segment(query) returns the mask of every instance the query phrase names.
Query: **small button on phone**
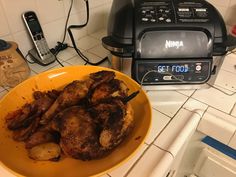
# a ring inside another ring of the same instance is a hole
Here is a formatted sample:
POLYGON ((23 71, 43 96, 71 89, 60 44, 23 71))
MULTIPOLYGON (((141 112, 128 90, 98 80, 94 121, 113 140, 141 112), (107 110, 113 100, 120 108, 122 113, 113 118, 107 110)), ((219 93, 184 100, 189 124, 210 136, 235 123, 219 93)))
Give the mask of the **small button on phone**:
POLYGON ((41 36, 39 35, 36 36, 37 40, 41 40, 41 36))

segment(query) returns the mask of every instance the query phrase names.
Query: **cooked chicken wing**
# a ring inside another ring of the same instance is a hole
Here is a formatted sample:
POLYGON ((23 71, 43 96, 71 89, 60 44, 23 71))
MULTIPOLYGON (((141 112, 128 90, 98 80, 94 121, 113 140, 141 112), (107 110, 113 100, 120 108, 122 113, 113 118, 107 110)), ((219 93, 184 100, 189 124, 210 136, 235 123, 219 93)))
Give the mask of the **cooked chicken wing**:
POLYGON ((49 122, 58 112, 68 107, 73 106, 77 104, 87 96, 89 90, 95 87, 101 83, 106 82, 111 80, 115 77, 114 72, 106 71, 100 71, 89 75, 89 79, 87 79, 82 81, 78 80, 74 81, 66 86, 53 104, 48 110, 42 117, 40 121, 41 124, 45 124, 49 122))
POLYGON ((90 93, 89 98, 90 96, 90 102, 93 104, 100 101, 100 100, 109 98, 110 97, 126 97, 128 94, 128 88, 123 81, 116 79, 112 79, 112 80, 108 82, 104 82, 99 85, 93 89, 90 93))
POLYGON ((93 89, 102 83, 107 82, 108 82, 113 79, 115 78, 115 73, 112 71, 107 71, 103 70, 98 72, 92 73, 89 75, 89 78, 93 80, 94 82, 90 89, 93 89))
POLYGON ((46 124, 60 111, 70 106, 76 105, 77 104, 84 98, 85 98, 92 83, 92 80, 81 81, 77 80, 78 81, 74 81, 66 86, 53 104, 49 109, 45 112, 40 121, 41 124, 46 124))

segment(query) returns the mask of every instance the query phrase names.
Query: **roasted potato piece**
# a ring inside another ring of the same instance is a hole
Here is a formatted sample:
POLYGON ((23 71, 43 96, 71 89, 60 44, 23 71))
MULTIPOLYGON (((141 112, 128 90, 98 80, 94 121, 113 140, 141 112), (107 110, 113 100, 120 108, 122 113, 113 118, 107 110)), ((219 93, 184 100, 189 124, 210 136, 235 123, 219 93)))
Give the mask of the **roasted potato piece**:
POLYGON ((46 144, 41 144, 33 147, 33 148, 28 151, 28 153, 29 157, 35 160, 42 161, 57 159, 59 156, 60 158, 61 150, 61 149, 59 145, 55 143, 44 143, 46 144))

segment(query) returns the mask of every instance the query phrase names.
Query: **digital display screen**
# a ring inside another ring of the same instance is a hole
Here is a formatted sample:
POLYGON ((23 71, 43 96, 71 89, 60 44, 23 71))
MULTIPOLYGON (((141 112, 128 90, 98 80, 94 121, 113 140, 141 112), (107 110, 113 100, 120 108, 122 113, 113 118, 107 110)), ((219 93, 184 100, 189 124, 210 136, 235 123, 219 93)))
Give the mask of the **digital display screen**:
POLYGON ((157 68, 158 73, 187 73, 189 72, 189 68, 188 64, 178 65, 180 64, 176 64, 172 65, 158 65, 157 68))

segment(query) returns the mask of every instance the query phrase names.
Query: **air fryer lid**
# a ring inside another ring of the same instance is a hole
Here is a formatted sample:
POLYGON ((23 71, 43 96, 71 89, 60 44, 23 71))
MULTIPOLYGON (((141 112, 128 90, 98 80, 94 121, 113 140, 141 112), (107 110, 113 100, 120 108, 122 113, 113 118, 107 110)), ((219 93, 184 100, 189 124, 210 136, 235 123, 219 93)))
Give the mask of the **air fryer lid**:
POLYGON ((210 57, 212 53, 213 47, 213 43, 211 37, 209 33, 208 34, 202 31, 175 30, 167 30, 163 31, 148 31, 142 34, 136 48, 137 52, 137 58, 167 58, 165 57, 173 58, 178 58, 183 56, 186 57, 210 57))
POLYGON ((225 54, 226 49, 224 44, 227 39, 226 28, 222 17, 218 11, 209 2, 202 0, 125 0, 113 0, 112 8, 111 9, 108 24, 108 35, 106 40, 103 40, 104 47, 116 54, 114 47, 126 52, 126 54, 130 51, 130 55, 136 55, 133 57, 140 57, 140 55, 150 58, 157 54, 155 57, 171 54, 167 57, 177 56, 188 57, 192 51, 193 55, 199 57, 207 57, 210 55, 221 55, 225 54), (166 39, 170 44, 175 46, 179 42, 180 46, 182 39, 184 47, 170 47, 173 51, 165 48, 165 44, 166 42, 161 35, 161 31, 166 38, 166 39), (181 37, 178 39, 174 37, 174 32, 175 30, 175 35, 181 37), (150 48, 148 51, 145 47, 146 43, 150 48), (156 39, 148 42, 148 38, 154 39, 155 36, 156 39), (189 39, 183 39, 185 35, 189 39), (163 11, 163 8, 168 11, 167 12, 163 11), (171 36, 166 34, 171 32, 171 36), (157 40, 157 36, 162 38, 157 40), (112 44, 112 48, 107 47, 112 44), (129 49, 133 45, 133 50, 129 49), (156 46, 157 51, 153 51, 156 46), (141 50, 145 54, 140 54, 141 50), (158 31, 153 34, 152 31, 158 31), (163 21, 159 20, 163 17, 163 21), (167 21, 167 17, 169 18, 169 22, 167 21), (165 49, 164 53, 161 49, 165 49), (161 43, 161 46, 156 45, 161 43), (195 45, 194 42, 198 42, 195 45))

